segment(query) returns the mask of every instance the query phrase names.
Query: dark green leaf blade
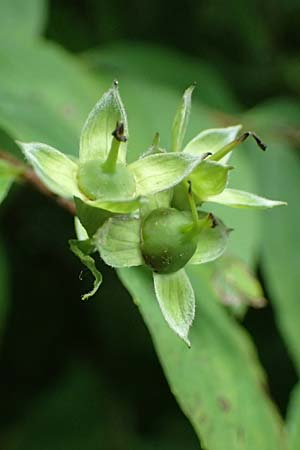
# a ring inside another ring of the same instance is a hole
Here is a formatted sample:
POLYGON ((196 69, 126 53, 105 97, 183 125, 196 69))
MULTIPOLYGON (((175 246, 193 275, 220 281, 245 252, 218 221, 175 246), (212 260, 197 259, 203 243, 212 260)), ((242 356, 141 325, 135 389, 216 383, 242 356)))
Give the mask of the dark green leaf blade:
POLYGON ((300 443, 300 386, 298 383, 292 392, 287 414, 287 420, 288 442, 288 450, 298 450, 300 443))
POLYGON ((298 237, 298 224, 300 220, 299 200, 300 184, 300 166, 298 156, 295 151, 286 145, 274 141, 269 143, 272 151, 269 155, 267 163, 268 171, 267 178, 263 169, 258 163, 257 168, 260 173, 260 177, 262 188, 267 195, 276 197, 278 195, 289 203, 286 207, 271 211, 267 214, 263 221, 262 258, 262 269, 268 291, 275 311, 276 319, 288 349, 296 368, 300 371, 299 345, 300 339, 300 328, 299 324, 300 310, 299 294, 300 288, 299 268, 300 264, 300 241, 298 237))
POLYGON ((166 326, 155 300, 151 277, 145 270, 135 268, 118 270, 119 275, 122 281, 132 295, 149 329, 172 391, 183 410, 192 423, 204 447, 215 450, 277 450, 284 449, 281 422, 274 407, 266 396, 262 387, 265 380, 250 341, 241 329, 224 311, 214 299, 203 265, 189 271, 196 294, 196 317, 190 333, 191 349, 187 349, 166 326))

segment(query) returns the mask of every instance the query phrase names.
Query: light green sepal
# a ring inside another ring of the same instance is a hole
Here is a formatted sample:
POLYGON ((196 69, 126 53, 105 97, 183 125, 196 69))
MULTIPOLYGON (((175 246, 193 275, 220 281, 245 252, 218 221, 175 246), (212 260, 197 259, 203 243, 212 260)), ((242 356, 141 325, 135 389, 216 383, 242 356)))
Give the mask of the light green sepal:
POLYGON ((207 198, 212 195, 216 195, 222 192, 225 188, 227 184, 228 180, 228 173, 232 168, 231 166, 227 166, 213 161, 208 160, 204 160, 192 173, 189 177, 189 179, 192 183, 192 189, 194 194, 196 194, 199 199, 203 201, 207 198))
POLYGON ((213 228, 204 228, 199 235, 198 240, 197 247, 196 251, 189 262, 189 264, 201 264, 209 262, 214 260, 220 257, 225 251, 227 246, 228 240, 228 230, 222 222, 216 219, 215 218, 216 224, 213 228))
MULTIPOLYGON (((183 150, 185 153, 198 154, 198 155, 204 152, 208 152, 215 153, 223 147, 235 139, 238 133, 242 127, 240 124, 236 126, 228 127, 224 128, 208 129, 203 131, 191 140, 183 150)), ((230 153, 222 159, 222 163, 226 163, 230 157, 230 153)))
POLYGON ((18 177, 22 171, 11 164, 10 163, 3 160, 0 160, 0 203, 4 200, 14 180, 18 178, 18 177))
POLYGON ((131 218, 123 216, 125 217, 116 217, 108 219, 104 225, 99 230, 95 236, 94 241, 99 251, 101 257, 105 263, 113 267, 127 267, 143 265, 144 264, 140 250, 140 220, 136 218, 131 218))
POLYGON ((227 188, 221 194, 214 196, 208 197, 207 201, 226 205, 231 207, 240 208, 250 208, 261 209, 272 208, 278 206, 283 206, 287 204, 286 202, 280 201, 271 200, 251 193, 239 190, 227 188))
POLYGON ((207 155, 201 155, 197 156, 179 153, 168 153, 164 154, 156 154, 140 159, 129 165, 129 167, 135 177, 136 183, 137 195, 145 196, 149 196, 177 185, 195 169, 207 155))
POLYGON ((83 196, 78 187, 77 182, 77 176, 78 166, 74 160, 52 147, 42 143, 27 143, 17 142, 29 163, 30 163, 41 180, 52 192, 62 197, 71 198, 75 196, 82 198, 83 196))
POLYGON ((89 239, 89 236, 86 230, 77 216, 75 216, 74 221, 74 225, 76 236, 78 240, 83 241, 89 239))
POLYGON ((134 200, 122 201, 116 201, 112 202, 100 200, 91 200, 85 201, 86 204, 91 206, 95 208, 99 208, 113 213, 124 214, 130 213, 136 211, 139 207, 139 199, 132 199, 134 200))
MULTIPOLYGON (((99 100, 91 111, 82 129, 80 140, 80 151, 79 158, 81 163, 86 161, 99 159, 104 161, 107 157, 109 150, 110 150, 113 137, 112 134, 116 127, 117 122, 122 122, 124 126, 124 135, 128 138, 127 116, 121 99, 119 95, 117 82, 115 82, 112 88, 107 91, 99 100)), ((122 141, 117 158, 121 162, 126 162, 126 155, 127 143, 122 141)))
POLYGON ((190 347, 190 342, 188 338, 189 330, 194 318, 195 312, 195 298, 193 288, 187 275, 183 268, 175 273, 164 275, 153 273, 155 292, 161 311, 170 328, 190 347))
POLYGON ((172 127, 172 150, 177 152, 182 150, 182 145, 186 131, 188 123, 191 107, 191 99, 193 91, 195 87, 195 83, 185 90, 180 104, 175 116, 172 127))
POLYGON ((85 240, 77 240, 73 239, 69 241, 69 245, 71 250, 90 271, 94 277, 94 284, 92 290, 86 294, 82 295, 82 300, 85 300, 91 297, 96 293, 102 282, 102 275, 96 267, 94 259, 89 254, 95 251, 93 242, 89 239, 85 240))

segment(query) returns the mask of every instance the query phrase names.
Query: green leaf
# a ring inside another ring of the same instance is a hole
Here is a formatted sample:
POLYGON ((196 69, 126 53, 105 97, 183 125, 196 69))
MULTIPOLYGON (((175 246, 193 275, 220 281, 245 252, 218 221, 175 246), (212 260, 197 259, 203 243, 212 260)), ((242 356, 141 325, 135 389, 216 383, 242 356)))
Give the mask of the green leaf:
POLYGON ((190 348, 191 345, 188 336, 189 330, 195 315, 195 298, 193 288, 187 275, 183 268, 180 270, 171 274, 161 274, 153 273, 155 293, 163 316, 170 327, 190 348))
POLYGON ((47 5, 45 0, 26 0, 26 3, 22 0, 1 0, 0 31, 1 40, 28 40, 37 37, 43 30, 46 14, 47 5))
POLYGON ((278 206, 283 206, 288 203, 281 201, 276 201, 272 200, 247 192, 239 190, 227 188, 221 194, 214 196, 210 196, 207 201, 226 205, 231 207, 240 208, 252 208, 261 209, 272 208, 278 206))
POLYGON ((103 87, 100 76, 97 80, 86 69, 82 63, 59 46, 40 40, 29 42, 22 40, 12 42, 6 39, 0 39, 0 126, 14 139, 30 142, 44 142, 68 154, 78 155, 78 137, 86 116, 99 92, 103 87))
MULTIPOLYGON (((128 139, 128 130, 126 113, 119 94, 117 82, 114 82, 114 86, 104 94, 96 104, 89 114, 81 132, 80 143, 80 162, 84 162, 90 160, 102 159, 105 160, 111 147, 113 137, 112 134, 116 127, 117 122, 122 122, 124 125, 124 134, 128 139)), ((124 162, 126 161, 126 153, 127 143, 123 141, 120 146, 118 157, 119 161, 124 162)))
POLYGON ((233 168, 230 166, 226 166, 219 163, 213 162, 215 161, 204 160, 199 165, 192 173, 189 178, 192 183, 192 189, 199 199, 204 200, 210 196, 219 194, 224 190, 227 184, 228 180, 228 172, 233 168))
POLYGON ((144 264, 140 250, 140 220, 135 218, 123 217, 109 218, 104 225, 99 230, 94 239, 96 245, 99 251, 101 257, 105 263, 113 267, 126 267, 142 265, 144 264))
POLYGON ((78 218, 90 237, 92 237, 104 223, 107 219, 113 215, 113 213, 103 209, 91 206, 86 203, 76 196, 74 199, 76 207, 76 211, 78 218))
POLYGON ((224 224, 218 219, 215 228, 207 228, 203 229, 199 235, 197 247, 196 251, 189 262, 189 264, 201 264, 209 262, 214 260, 218 258, 223 254, 226 249, 228 241, 228 231, 224 224))
POLYGON ((287 418, 288 444, 288 450, 298 450, 300 441, 300 386, 298 383, 292 392, 290 402, 288 407, 287 418))
MULTIPOLYGON (((204 152, 208 152, 215 153, 223 147, 235 139, 237 135, 241 128, 241 125, 224 128, 208 129, 201 132, 189 142, 183 150, 185 153, 198 154, 198 155, 204 152)), ((222 160, 223 163, 226 163, 230 157, 230 153, 224 158, 222 160)))
POLYGON ((283 450, 285 436, 281 421, 275 407, 267 397, 265 386, 266 381, 249 337, 216 300, 211 287, 210 274, 206 265, 196 266, 188 271, 196 296, 196 316, 190 332, 191 348, 189 349, 182 345, 166 325, 163 319, 154 295, 150 273, 142 268, 119 269, 118 273, 122 281, 133 297, 149 329, 171 389, 183 411, 191 422, 204 448, 216 450, 283 450))
MULTIPOLYGON (((276 140, 269 143, 272 150, 268 155, 267 165, 268 169, 268 176, 265 176, 265 171, 258 159, 256 170, 260 175, 261 189, 271 196, 280 196, 288 201, 288 207, 272 211, 263 222, 261 246, 262 264, 262 274, 274 308, 276 321, 285 341, 296 370, 300 373, 300 362, 299 353, 300 331, 299 321, 300 313, 300 304, 299 300, 300 284, 299 270, 300 262, 300 239, 298 239, 298 224, 300 220, 299 198, 300 186, 300 167, 298 155, 294 149, 276 140)), ((259 157, 254 152, 253 156, 259 157)))
POLYGON ((172 143, 171 147, 173 151, 181 151, 183 142, 185 135, 188 123, 191 109, 191 100, 193 91, 195 87, 195 83, 185 90, 181 103, 177 111, 173 122, 172 129, 172 143))
POLYGON ((15 179, 17 179, 19 175, 22 171, 11 164, 5 161, 0 159, 0 203, 4 200, 11 186, 15 179))
POLYGON ((130 168, 135 178, 137 186, 137 195, 145 196, 149 196, 172 187, 179 183, 193 171, 206 155, 202 155, 196 156, 179 153, 167 153, 165 154, 156 154, 140 159, 129 165, 130 168))
POLYGON ((63 197, 71 198, 72 196, 83 197, 82 193, 79 190, 77 183, 77 175, 78 167, 77 163, 59 151, 43 143, 27 143, 17 142, 29 163, 30 163, 41 180, 52 192, 63 197))
POLYGON ((94 284, 92 290, 86 294, 82 295, 82 300, 85 300, 91 297, 96 293, 102 282, 102 276, 96 267, 94 259, 90 255, 90 253, 95 251, 94 246, 90 239, 86 240, 79 240, 71 239, 69 241, 70 249, 90 271, 94 277, 94 284))
MULTIPOLYGON (((116 76, 122 77, 122 82, 128 79, 133 85, 131 100, 136 104, 140 102, 140 96, 134 94, 136 90, 136 83, 142 80, 153 88, 149 90, 145 89, 149 99, 147 103, 157 116, 157 109, 161 110, 161 105, 165 102, 165 97, 171 90, 178 93, 187 82, 187 80, 194 80, 200 88, 196 92, 201 104, 207 104, 215 109, 219 109, 222 104, 222 110, 236 112, 237 104, 229 85, 221 75, 219 70, 205 60, 191 58, 185 53, 175 51, 169 48, 164 48, 161 44, 157 45, 144 42, 119 40, 103 47, 89 50, 84 55, 87 62, 103 76, 104 72, 110 76, 112 66, 116 76)), ((177 96, 174 96, 173 109, 177 103, 177 96)), ((145 92, 143 89, 143 97, 145 92)))

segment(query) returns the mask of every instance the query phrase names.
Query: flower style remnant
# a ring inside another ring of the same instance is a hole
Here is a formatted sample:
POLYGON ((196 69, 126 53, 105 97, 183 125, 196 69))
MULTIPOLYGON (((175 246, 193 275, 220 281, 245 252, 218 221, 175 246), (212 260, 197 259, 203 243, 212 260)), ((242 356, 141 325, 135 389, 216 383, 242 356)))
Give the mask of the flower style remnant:
POLYGON ((229 172, 233 167, 228 164, 231 152, 249 136, 253 137, 258 145, 265 151, 265 146, 254 133, 247 132, 238 137, 241 125, 202 131, 184 147, 183 142, 190 114, 193 85, 186 90, 175 116, 172 131, 172 143, 170 151, 159 148, 159 134, 155 136, 152 146, 133 163, 127 164, 126 159, 128 139, 128 129, 126 113, 118 91, 118 85, 115 81, 113 85, 100 99, 90 113, 82 129, 78 160, 68 156, 54 148, 42 143, 18 143, 39 177, 51 191, 60 196, 74 199, 76 207, 75 227, 78 239, 69 240, 71 249, 90 270, 94 276, 94 288, 83 299, 90 297, 96 292, 103 280, 91 254, 98 252, 105 263, 115 268, 145 265, 152 271, 156 296, 163 316, 173 331, 189 345, 188 333, 195 314, 195 300, 193 288, 185 271, 186 264, 202 264, 216 259, 224 253, 227 245, 229 231, 221 220, 201 209, 205 201, 243 208, 270 208, 285 204, 242 191, 227 187, 229 172))

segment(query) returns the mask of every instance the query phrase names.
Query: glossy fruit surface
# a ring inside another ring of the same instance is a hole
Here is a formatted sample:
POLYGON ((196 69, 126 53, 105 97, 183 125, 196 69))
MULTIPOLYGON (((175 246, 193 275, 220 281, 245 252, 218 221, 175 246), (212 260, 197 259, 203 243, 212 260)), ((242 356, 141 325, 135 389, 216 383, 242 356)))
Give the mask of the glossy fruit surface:
POLYGON ((157 273, 172 273, 177 271, 186 265, 196 251, 197 243, 197 234, 193 229, 193 224, 191 214, 177 210, 173 208, 158 208, 150 213, 144 220, 141 230, 141 249, 144 260, 147 266, 157 273))

